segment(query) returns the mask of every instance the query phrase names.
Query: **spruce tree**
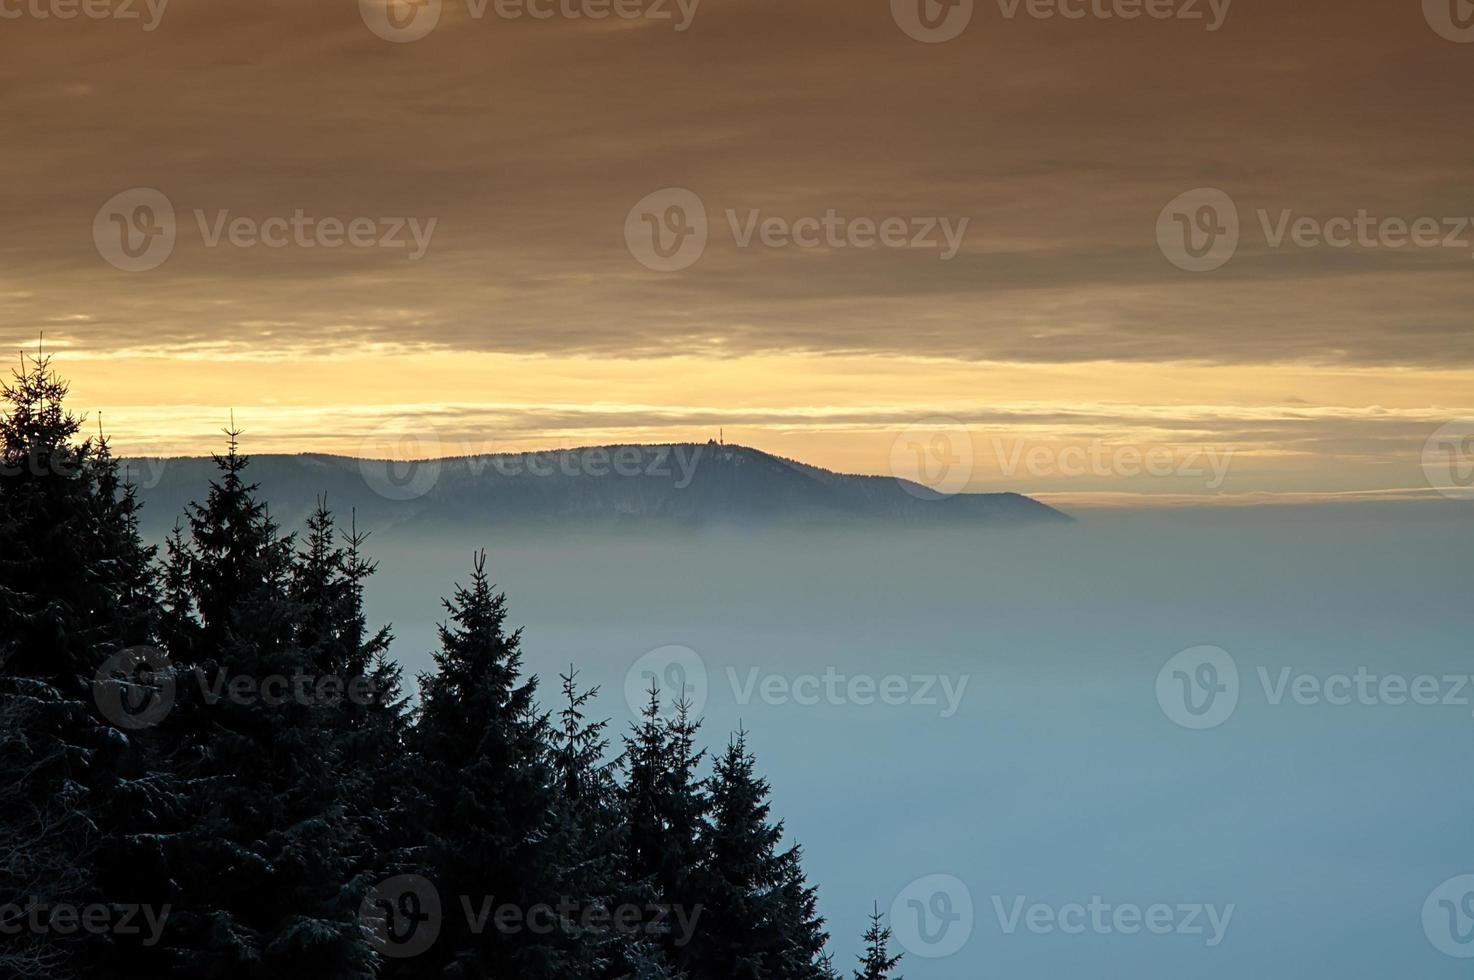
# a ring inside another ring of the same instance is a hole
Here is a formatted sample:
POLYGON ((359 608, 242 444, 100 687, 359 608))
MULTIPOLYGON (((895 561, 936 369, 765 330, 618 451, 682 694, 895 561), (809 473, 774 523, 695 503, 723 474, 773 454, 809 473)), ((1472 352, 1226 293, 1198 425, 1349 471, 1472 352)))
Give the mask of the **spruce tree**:
POLYGON ((77 693, 109 655, 131 644, 150 640, 155 600, 151 550, 143 546, 137 532, 137 502, 131 490, 120 487, 118 467, 105 445, 79 437, 83 420, 66 409, 67 384, 52 370, 50 357, 40 356, 26 360, 11 382, 0 386, 8 410, 0 420, 0 565, 0 664, 6 674, 43 679, 77 693))
POLYGON ((396 871, 407 867, 411 813, 415 803, 408 747, 409 718, 407 700, 402 691, 402 667, 388 654, 393 635, 390 626, 369 628, 364 603, 364 584, 377 571, 377 564, 364 556, 363 547, 369 534, 358 531, 355 514, 343 539, 341 575, 344 585, 337 629, 344 675, 361 683, 362 698, 351 698, 344 702, 343 762, 356 781, 354 811, 368 849, 360 865, 360 873, 396 871))
POLYGON ((181 523, 177 520, 165 542, 165 555, 160 573, 160 607, 159 636, 161 644, 178 663, 192 663, 199 629, 190 578, 192 550, 181 523))
POLYGON ((549 757, 548 719, 536 708, 536 678, 521 677, 520 631, 508 631, 505 595, 493 591, 481 552, 475 558, 469 587, 458 587, 444 603, 448 618, 440 628, 440 649, 434 654, 435 672, 420 677, 421 705, 413 739, 418 758, 420 789, 427 805, 423 871, 440 892, 445 911, 443 928, 435 947, 415 960, 393 965, 398 974, 421 976, 546 978, 568 976, 579 960, 574 938, 565 927, 541 936, 522 924, 514 929, 497 922, 495 909, 509 905, 524 914, 558 907, 558 859, 549 842, 555 812, 556 773, 549 757))
POLYGON ((159 613, 159 586, 155 563, 157 548, 144 545, 139 525, 142 505, 132 484, 122 482, 120 461, 113 457, 108 439, 100 430, 92 465, 95 487, 92 497, 94 511, 91 523, 94 548, 95 585, 109 601, 98 645, 102 651, 115 652, 118 648, 154 642, 157 636, 159 613))
MULTIPOLYGON (((701 839, 710 805, 706 781, 697 773, 706 753, 695 748, 695 738, 701 723, 690 716, 690 702, 676 702, 674 717, 663 719, 658 686, 652 682, 649 700, 641 715, 624 739, 622 803, 628 827, 625 855, 627 901, 647 909, 658 907, 679 908, 688 918, 702 915, 701 867, 702 863, 701 839)), ((694 975, 696 952, 685 936, 671 929, 653 934, 645 952, 653 968, 694 975)))
POLYGON ((822 930, 823 920, 816 914, 816 891, 804 882, 799 848, 782 849, 783 824, 770 819, 769 786, 756 772, 756 761, 747 748, 745 731, 734 734, 724 755, 717 762, 711 784, 711 816, 702 839, 705 862, 702 891, 706 906, 702 920, 705 927, 698 933, 700 966, 696 975, 706 978, 788 978, 812 980, 823 975, 822 954, 827 937, 822 930))
POLYGON ((319 497, 315 508, 307 520, 305 547, 298 553, 292 567, 290 595, 297 608, 294 639, 317 673, 344 676, 347 653, 339 634, 341 618, 348 613, 348 582, 343 574, 345 559, 344 550, 338 546, 334 519, 323 498, 319 497))
POLYGON ((823 930, 824 920, 817 911, 818 888, 809 884, 802 867, 802 848, 796 845, 779 856, 780 874, 777 927, 785 942, 778 976, 825 979, 833 975, 830 954, 825 950, 829 935, 823 930))
MULTIPOLYGON (((576 670, 571 664, 568 673, 560 675, 562 700, 555 722, 550 731, 552 760, 557 788, 551 843, 558 858, 558 888, 580 915, 587 909, 609 909, 622 899, 621 860, 625 830, 611 763, 608 759, 607 720, 590 721, 586 713, 599 688, 579 689, 576 670)), ((629 975, 640 954, 639 938, 605 931, 580 934, 576 923, 578 965, 571 975, 583 980, 629 975)))
POLYGON ((892 935, 890 929, 882 925, 882 916, 876 905, 870 918, 870 925, 863 938, 865 945, 865 951, 859 958, 861 965, 854 975, 856 980, 903 980, 899 975, 893 976, 892 972, 903 957, 899 954, 892 956, 889 952, 889 943, 892 935))
POLYGON ((319 712, 315 722, 325 728, 333 741, 346 817, 352 826, 354 850, 348 856, 351 887, 355 891, 405 869, 409 813, 404 738, 408 726, 398 664, 387 657, 393 634, 387 625, 371 631, 364 608, 364 584, 377 568, 362 552, 368 534, 358 532, 355 521, 349 532, 340 535, 325 499, 320 498, 308 519, 304 546, 297 554, 292 573, 291 597, 298 610, 295 640, 314 674, 335 678, 342 692, 319 712))
MULTIPOLYGON (((0 386, 7 409, 0 416, 0 769, 0 837, 12 851, 0 863, 0 908, 99 901, 101 874, 96 863, 118 834, 112 815, 128 743, 98 712, 93 697, 94 674, 115 653, 151 639, 154 616, 152 554, 137 536, 137 499, 120 484, 117 465, 105 443, 81 438, 82 420, 66 409, 67 384, 52 371, 50 359, 41 354, 24 360, 11 382, 0 386)), ((58 978, 91 970, 106 940, 24 933, 3 967, 21 976, 36 968, 58 978)))
POLYGON ((369 698, 363 724, 367 727, 385 726, 397 741, 405 732, 404 698, 402 692, 402 669, 388 654, 393 635, 389 625, 370 631, 364 605, 364 583, 377 572, 377 564, 364 556, 363 548, 369 533, 358 531, 355 513, 345 538, 342 574, 346 585, 345 610, 340 624, 341 636, 345 652, 344 670, 348 675, 369 677, 369 698))
POLYGON ((281 534, 243 475, 249 461, 238 452, 238 431, 229 430, 227 453, 215 457, 221 476, 211 484, 205 502, 188 508, 189 546, 170 555, 188 568, 188 606, 198 617, 178 615, 173 630, 190 641, 183 666, 194 675, 169 720, 179 775, 192 789, 190 821, 173 853, 170 870, 177 887, 178 956, 183 974, 228 978, 284 977, 361 978, 372 976, 374 957, 359 927, 356 897, 345 886, 361 846, 346 802, 351 795, 332 721, 337 706, 321 701, 316 662, 299 641, 304 608, 293 593, 293 538, 281 534), (238 678, 249 684, 241 697, 231 691, 238 678))

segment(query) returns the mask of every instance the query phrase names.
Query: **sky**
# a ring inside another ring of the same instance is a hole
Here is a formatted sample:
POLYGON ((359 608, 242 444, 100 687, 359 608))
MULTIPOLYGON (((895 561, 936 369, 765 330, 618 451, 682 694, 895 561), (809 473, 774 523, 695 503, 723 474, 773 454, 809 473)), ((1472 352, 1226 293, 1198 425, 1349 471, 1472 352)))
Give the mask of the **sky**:
POLYGON ((1467 1, 1093 0, 428 0, 227 3, 222 0, 0 0, 0 223, 0 343, 33 350, 40 334, 73 386, 74 407, 98 415, 122 453, 199 454, 218 447, 232 410, 250 451, 412 456, 716 436, 847 472, 894 473, 912 446, 938 446, 966 463, 965 490, 1016 489, 1066 501, 1171 503, 1432 496, 1450 447, 1467 488, 1474 381, 1474 136, 1466 122, 1474 40, 1467 1))

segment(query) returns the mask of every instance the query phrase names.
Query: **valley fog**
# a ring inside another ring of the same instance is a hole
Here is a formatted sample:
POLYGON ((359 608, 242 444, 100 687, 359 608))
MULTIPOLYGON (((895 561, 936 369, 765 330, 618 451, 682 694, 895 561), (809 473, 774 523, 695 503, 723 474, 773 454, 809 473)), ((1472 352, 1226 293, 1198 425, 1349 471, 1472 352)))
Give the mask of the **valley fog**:
POLYGON ((1077 525, 1009 530, 698 532, 683 534, 527 534, 467 526, 452 534, 383 529, 368 544, 381 569, 368 591, 370 621, 392 621, 407 675, 429 668, 440 596, 468 577, 473 549, 484 545, 547 708, 570 661, 602 692, 593 713, 622 731, 634 715, 628 701, 654 677, 683 687, 702 709, 704 744, 715 749, 745 726, 791 840, 802 843, 840 967, 849 971, 872 902, 889 911, 907 978, 1134 976, 1373 978, 1461 976, 1462 964, 1434 944, 1466 950, 1435 888, 1474 869, 1474 786, 1465 751, 1474 728, 1473 671, 1469 564, 1474 535, 1467 504, 1086 512, 1077 525))

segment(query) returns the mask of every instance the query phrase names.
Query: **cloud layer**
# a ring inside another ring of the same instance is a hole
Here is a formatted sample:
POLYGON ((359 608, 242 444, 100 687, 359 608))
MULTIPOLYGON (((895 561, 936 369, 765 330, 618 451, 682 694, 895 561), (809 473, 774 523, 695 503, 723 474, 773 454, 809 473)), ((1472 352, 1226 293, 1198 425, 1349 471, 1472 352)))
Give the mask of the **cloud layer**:
POLYGON ((1197 20, 1035 17, 1000 2, 979 3, 961 36, 933 45, 908 38, 885 3, 701 0, 684 31, 671 19, 472 16, 465 0, 446 0, 436 29, 414 43, 389 43, 369 31, 357 5, 173 0, 150 32, 137 21, 21 17, 4 23, 0 103, 9 139, 0 163, 0 340, 24 344, 40 330, 78 351, 244 356, 415 349, 620 357, 803 351, 1042 363, 1084 361, 1251 363, 1287 361, 1450 368, 1474 364, 1474 229, 1464 247, 1271 246, 1261 219, 1355 217, 1456 219, 1473 213, 1468 172, 1474 137, 1462 118, 1474 47, 1440 38, 1417 4, 1233 2, 1216 31, 1197 20), (776 217, 785 228, 832 213, 842 220, 969 220, 959 254, 944 260, 936 248, 738 244, 743 224, 776 217), (1156 237, 1159 212, 1179 193, 1203 186, 1222 188, 1237 204, 1243 236, 1232 262, 1212 272, 1186 273, 1164 258, 1156 237), (177 239, 167 261, 150 272, 121 272, 102 259, 92 233, 99 206, 135 186, 161 191, 177 214, 177 239), (306 221, 368 219, 379 237, 396 218, 437 222, 422 259, 396 248, 206 244, 211 231, 243 217, 254 229, 301 211, 306 221), (666 186, 697 193, 711 228, 704 254, 681 272, 648 270, 626 248, 625 221, 637 200, 666 186))

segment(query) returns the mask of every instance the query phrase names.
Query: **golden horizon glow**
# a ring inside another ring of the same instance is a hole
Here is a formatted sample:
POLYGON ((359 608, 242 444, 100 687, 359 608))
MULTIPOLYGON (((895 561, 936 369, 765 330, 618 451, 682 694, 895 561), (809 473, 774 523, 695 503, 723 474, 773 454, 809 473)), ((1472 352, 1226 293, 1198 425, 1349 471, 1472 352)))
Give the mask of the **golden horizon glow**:
POLYGON ((703 442, 725 431, 725 439, 839 472, 889 474, 891 447, 907 428, 927 419, 965 427, 974 445, 970 491, 1014 490, 1078 506, 1286 501, 1404 496, 1425 486, 1418 463, 1425 439, 1449 419, 1474 417, 1474 371, 1397 370, 1319 366, 1094 363, 1044 364, 971 363, 937 359, 794 355, 617 359, 456 352, 356 353, 275 361, 265 370, 257 357, 186 359, 57 350, 53 364, 72 384, 73 409, 102 417, 116 453, 126 456, 197 456, 218 450, 232 414, 249 454, 312 452, 361 457, 460 456, 621 443, 703 442), (1152 476, 1113 459, 1122 446, 1171 455, 1173 470, 1152 476), (1150 404, 1121 400, 1122 391, 1153 391, 1150 404), (1210 467, 1215 456, 1223 459, 1221 478, 1210 467))

